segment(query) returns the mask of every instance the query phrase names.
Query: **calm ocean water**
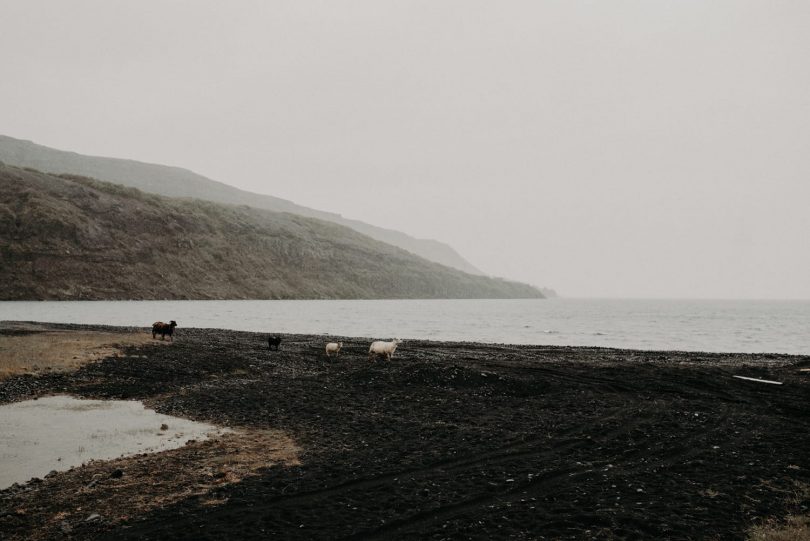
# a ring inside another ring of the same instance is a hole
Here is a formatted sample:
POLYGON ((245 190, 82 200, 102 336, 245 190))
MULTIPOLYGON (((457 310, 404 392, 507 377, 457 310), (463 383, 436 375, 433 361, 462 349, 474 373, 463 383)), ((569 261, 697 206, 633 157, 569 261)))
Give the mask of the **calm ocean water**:
POLYGON ((157 320, 177 320, 180 334, 183 327, 205 327, 267 332, 321 334, 382 338, 396 337, 441 340, 465 340, 496 343, 599 346, 637 349, 810 354, 810 301, 652 300, 584 299, 551 299, 547 300, 375 300, 353 301, 64 301, 0 302, 0 320, 29 320, 55 322, 146 326, 157 320))

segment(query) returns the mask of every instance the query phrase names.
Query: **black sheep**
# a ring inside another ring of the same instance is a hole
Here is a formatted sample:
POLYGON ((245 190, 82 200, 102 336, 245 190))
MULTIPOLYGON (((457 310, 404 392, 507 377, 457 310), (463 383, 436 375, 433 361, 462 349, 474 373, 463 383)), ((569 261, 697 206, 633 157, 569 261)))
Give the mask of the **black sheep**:
POLYGON ((160 321, 154 323, 152 327, 152 336, 154 340, 157 334, 161 334, 161 339, 164 340, 167 334, 173 342, 173 331, 177 324, 173 319, 168 324, 160 321))

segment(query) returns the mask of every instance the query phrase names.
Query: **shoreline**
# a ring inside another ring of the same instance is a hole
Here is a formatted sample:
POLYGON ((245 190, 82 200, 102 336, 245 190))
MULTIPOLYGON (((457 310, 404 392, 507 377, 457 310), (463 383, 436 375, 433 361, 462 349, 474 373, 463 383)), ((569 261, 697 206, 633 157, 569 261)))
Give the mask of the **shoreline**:
MULTIPOLYGON (((100 462, 0 491, 0 502, 11 511, 0 515, 0 531, 10 539, 44 538, 119 539, 200 538, 289 538, 540 537, 568 539, 744 537, 763 523, 779 524, 810 506, 810 458, 806 452, 810 430, 810 374, 798 370, 810 366, 810 356, 630 350, 587 347, 508 345, 410 340, 400 345, 392 362, 368 362, 366 339, 347 338, 339 359, 326 360, 322 344, 339 336, 282 334, 281 351, 267 351, 266 333, 177 327, 173 343, 148 342, 120 347, 121 354, 93 360, 71 371, 21 375, 0 381, 0 404, 58 393, 97 399, 138 399, 159 412, 236 429, 250 440, 191 444, 173 453, 100 462), (268 445, 255 434, 282 434, 299 451, 294 464, 261 462, 268 445), (734 374, 784 382, 780 387, 735 379, 734 374), (119 512, 98 502, 122 501, 119 512), (123 471, 120 480, 108 476, 112 468, 123 471), (184 476, 166 476, 183 465, 184 476)), ((24 331, 32 338, 48 330, 146 333, 147 328, 42 323, 43 328, 24 331)))
POLYGON ((342 336, 417 339, 490 343, 600 347, 654 351, 669 351, 810 354, 810 335, 806 333, 810 319, 810 303, 758 301, 703 301, 661 302, 656 301, 559 299, 552 302, 532 300, 348 301, 220 301, 44 302, 16 304, 0 303, 0 320, 46 321, 145 327, 160 318, 177 320, 181 327, 220 329, 227 328, 244 331, 342 336))
MULTIPOLYGON (((525 348, 534 349, 539 348, 567 350, 606 350, 617 353, 669 354, 683 356, 693 355, 726 357, 730 356, 751 357, 762 357, 771 360, 783 358, 810 358, 810 353, 792 353, 761 351, 724 351, 673 349, 650 349, 627 347, 591 345, 572 345, 512 342, 495 342, 464 340, 421 338, 406 337, 399 337, 403 341, 414 343, 437 344, 461 344, 485 347, 496 346, 512 348, 525 348)), ((178 333, 188 330, 227 333, 241 333, 260 336, 274 335, 296 337, 310 337, 314 340, 319 339, 324 341, 341 340, 360 343, 383 339, 390 339, 394 337, 357 336, 327 333, 299 332, 274 332, 215 327, 178 327, 178 333)), ((100 330, 107 332, 123 331, 150 333, 150 327, 139 325, 122 325, 87 323, 56 322, 32 320, 0 320, 0 331, 7 325, 40 325, 63 331, 100 330)))

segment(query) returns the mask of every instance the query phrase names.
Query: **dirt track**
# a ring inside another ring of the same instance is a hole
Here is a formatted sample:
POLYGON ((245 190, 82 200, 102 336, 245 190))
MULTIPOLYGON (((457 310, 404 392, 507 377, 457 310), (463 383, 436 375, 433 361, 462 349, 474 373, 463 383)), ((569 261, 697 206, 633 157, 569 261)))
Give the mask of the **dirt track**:
POLYGON ((392 364, 367 362, 368 341, 347 338, 338 361, 324 358, 322 337, 285 335, 280 352, 267 351, 264 335, 179 328, 172 347, 129 347, 127 357, 106 359, 69 374, 17 377, 0 383, 0 403, 53 392, 67 392, 84 397, 140 398, 161 412, 244 429, 284 430, 301 449, 299 466, 272 466, 237 482, 216 486, 207 498, 190 497, 123 521, 106 516, 88 523, 70 509, 81 473, 67 472, 0 493, 0 532, 14 538, 44 527, 58 537, 118 539, 327 538, 379 539, 468 538, 567 539, 610 538, 740 539, 752 524, 793 513, 807 514, 810 501, 810 373, 797 371, 810 365, 810 358, 772 355, 706 354, 408 341, 400 346, 392 364), (784 381, 781 387, 733 379, 734 374, 784 381))

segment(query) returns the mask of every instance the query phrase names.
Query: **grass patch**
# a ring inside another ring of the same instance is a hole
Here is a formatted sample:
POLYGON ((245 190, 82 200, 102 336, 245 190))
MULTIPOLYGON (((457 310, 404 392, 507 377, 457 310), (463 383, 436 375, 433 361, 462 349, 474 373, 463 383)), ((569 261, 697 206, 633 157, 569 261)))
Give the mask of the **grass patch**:
MULTIPOLYGON (((749 532, 748 541, 810 541, 810 515, 804 514, 793 514, 788 516, 782 521, 772 519, 753 527, 749 532)), ((810 497, 810 484, 796 482, 796 489, 788 502, 794 506, 805 505, 810 497)))
POLYGON ((34 374, 49 371, 71 371, 83 365, 106 357, 123 355, 122 347, 154 342, 150 334, 143 332, 111 332, 54 330, 35 325, 13 325, 5 324, 0 339, 0 380, 16 375, 30 373, 34 374))
POLYGON ((748 541, 810 541, 810 516, 797 516, 789 515, 784 522, 770 521, 754 527, 749 534, 748 541))

